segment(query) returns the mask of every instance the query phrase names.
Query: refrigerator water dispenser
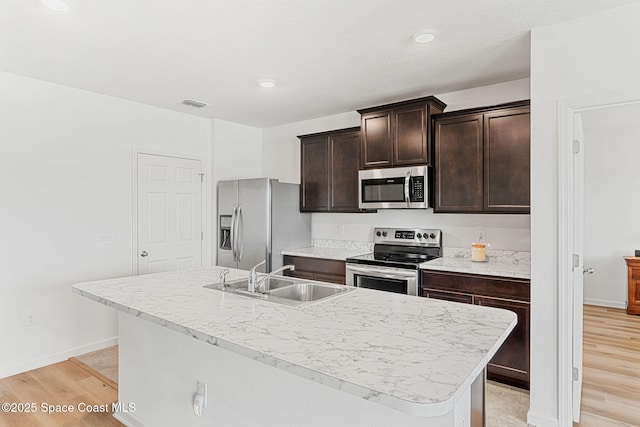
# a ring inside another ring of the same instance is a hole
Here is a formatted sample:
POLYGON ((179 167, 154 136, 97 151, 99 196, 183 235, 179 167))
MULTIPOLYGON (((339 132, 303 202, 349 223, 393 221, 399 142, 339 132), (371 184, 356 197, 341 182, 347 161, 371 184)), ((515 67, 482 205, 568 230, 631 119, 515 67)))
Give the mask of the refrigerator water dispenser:
POLYGON ((219 219, 220 219, 219 229, 220 243, 219 248, 224 249, 231 250, 231 227, 232 219, 231 215, 220 215, 219 219))

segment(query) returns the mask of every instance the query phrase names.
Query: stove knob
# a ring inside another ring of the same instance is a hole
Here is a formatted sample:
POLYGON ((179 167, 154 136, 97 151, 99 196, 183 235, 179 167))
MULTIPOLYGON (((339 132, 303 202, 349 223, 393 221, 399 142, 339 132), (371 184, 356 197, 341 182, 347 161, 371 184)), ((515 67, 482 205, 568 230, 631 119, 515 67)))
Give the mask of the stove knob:
POLYGON ((380 237, 382 233, 379 231, 377 233, 376 231, 376 236, 380 237))
POLYGON ((387 236, 387 232, 385 231, 383 232, 382 233, 383 237, 386 237, 387 236))
POLYGON ((417 238, 420 239, 422 238, 422 234, 421 233, 417 233, 417 238))
POLYGON ((431 233, 430 236, 430 238, 435 239, 436 237, 437 236, 433 233, 431 233))

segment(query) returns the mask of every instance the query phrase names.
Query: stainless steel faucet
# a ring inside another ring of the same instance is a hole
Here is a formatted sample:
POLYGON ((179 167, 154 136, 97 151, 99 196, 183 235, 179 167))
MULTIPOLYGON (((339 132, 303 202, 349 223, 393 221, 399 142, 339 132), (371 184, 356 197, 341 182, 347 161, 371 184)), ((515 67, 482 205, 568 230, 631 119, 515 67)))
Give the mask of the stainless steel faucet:
POLYGON ((262 261, 256 265, 251 269, 249 273, 248 284, 248 292, 265 292, 260 290, 260 285, 272 276, 285 270, 294 270, 296 266, 289 264, 275 270, 259 279, 255 269, 261 265, 265 264, 266 261, 262 261))
POLYGON ((220 286, 223 291, 226 290, 226 277, 229 273, 229 271, 230 270, 226 269, 220 272, 220 286))

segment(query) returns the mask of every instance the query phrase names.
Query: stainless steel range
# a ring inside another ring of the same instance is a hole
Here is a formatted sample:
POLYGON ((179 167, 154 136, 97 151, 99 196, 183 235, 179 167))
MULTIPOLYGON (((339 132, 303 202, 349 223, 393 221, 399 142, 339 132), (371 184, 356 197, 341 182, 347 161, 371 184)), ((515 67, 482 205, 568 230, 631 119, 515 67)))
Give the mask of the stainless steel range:
POLYGON ((347 285, 413 295, 419 295, 418 283, 419 275, 419 265, 424 262, 442 256, 442 231, 437 229, 389 228, 374 228, 374 253, 354 257, 346 259, 346 281, 347 285))

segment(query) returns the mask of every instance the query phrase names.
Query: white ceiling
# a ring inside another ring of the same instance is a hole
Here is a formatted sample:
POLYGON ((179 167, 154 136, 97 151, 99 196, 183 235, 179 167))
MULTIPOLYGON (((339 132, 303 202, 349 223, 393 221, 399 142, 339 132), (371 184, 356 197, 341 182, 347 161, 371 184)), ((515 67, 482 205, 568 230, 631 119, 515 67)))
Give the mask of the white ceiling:
POLYGON ((72 11, 64 13, 48 10, 37 0, 0 0, 0 70, 183 112, 265 127, 344 112, 394 101, 529 77, 529 29, 635 2, 631 0, 226 0, 66 0, 72 11), (432 44, 420 45, 412 42, 412 33, 424 28, 436 28, 441 34, 432 44), (211 105, 200 110, 178 104, 185 98, 206 102, 211 105), (264 77, 278 81, 277 88, 263 89, 256 82, 264 77))

